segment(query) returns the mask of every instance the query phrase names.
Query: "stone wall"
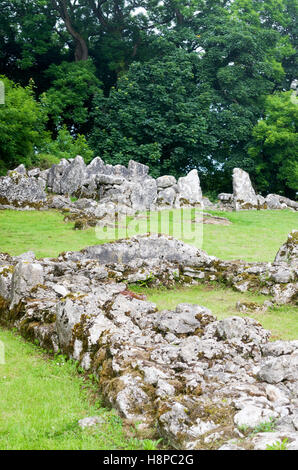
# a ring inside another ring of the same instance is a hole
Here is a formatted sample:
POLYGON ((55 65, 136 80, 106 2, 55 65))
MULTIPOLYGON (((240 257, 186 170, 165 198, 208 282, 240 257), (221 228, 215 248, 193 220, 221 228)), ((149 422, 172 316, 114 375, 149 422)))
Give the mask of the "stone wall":
POLYGON ((167 175, 154 179, 149 174, 149 167, 134 161, 130 161, 127 168, 121 165, 114 165, 105 164, 98 156, 87 166, 82 157, 78 156, 74 159, 62 159, 59 164, 53 165, 50 169, 42 171, 37 168, 27 172, 25 166, 21 165, 4 177, 0 177, 0 208, 12 207, 20 210, 37 209, 46 209, 56 204, 53 195, 64 197, 64 207, 73 208, 70 197, 85 201, 85 209, 90 208, 99 214, 98 219, 105 209, 107 214, 113 212, 127 213, 139 211, 186 207, 194 207, 225 210, 263 209, 285 209, 298 210, 298 203, 282 196, 271 194, 265 198, 256 194, 252 186, 248 173, 238 168, 233 170, 233 194, 221 193, 217 204, 212 204, 207 198, 203 197, 197 170, 193 169, 187 175, 176 180, 174 176, 167 175))
POLYGON ((248 289, 265 289, 275 302, 294 302, 297 297, 297 232, 292 232, 278 253, 274 263, 251 263, 222 261, 170 237, 160 236, 143 236, 98 246, 89 247, 79 252, 65 252, 55 259, 35 259, 34 254, 29 252, 18 257, 0 254, 0 321, 3 325, 16 328, 26 337, 39 342, 42 347, 56 352, 60 351, 77 361, 87 371, 98 376, 100 390, 106 401, 130 422, 141 422, 142 428, 153 428, 174 447, 180 449, 265 449, 267 444, 288 438, 288 448, 298 449, 298 341, 268 341, 271 334, 253 319, 234 316, 220 321, 204 306, 180 303, 174 310, 157 311, 156 305, 129 290, 130 283, 141 282, 150 285, 166 285, 187 284, 218 279, 241 291, 248 289), (243 427, 252 428, 271 419, 275 421, 275 432, 248 434, 243 432, 243 427))

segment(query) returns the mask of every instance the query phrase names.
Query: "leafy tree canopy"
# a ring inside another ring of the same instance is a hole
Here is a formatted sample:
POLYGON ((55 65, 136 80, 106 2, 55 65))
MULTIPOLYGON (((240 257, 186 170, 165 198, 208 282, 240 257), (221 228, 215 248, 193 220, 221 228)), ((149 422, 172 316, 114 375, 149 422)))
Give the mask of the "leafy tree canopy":
POLYGON ((271 95, 266 98, 264 118, 259 120, 253 131, 253 136, 254 140, 253 144, 249 149, 249 154, 255 159, 255 169, 257 187, 265 192, 286 193, 290 194, 294 197, 297 190, 298 172, 298 161, 297 157, 298 153, 298 99, 294 97, 293 92, 284 92, 271 95))
POLYGON ((5 94, 5 104, 0 104, 0 166, 2 173, 6 167, 12 168, 22 163, 28 166, 30 165, 34 156, 35 147, 39 145, 46 136, 45 127, 47 116, 40 104, 35 101, 33 94, 33 82, 25 88, 20 86, 3 76, 0 76, 0 80, 4 84, 5 94))

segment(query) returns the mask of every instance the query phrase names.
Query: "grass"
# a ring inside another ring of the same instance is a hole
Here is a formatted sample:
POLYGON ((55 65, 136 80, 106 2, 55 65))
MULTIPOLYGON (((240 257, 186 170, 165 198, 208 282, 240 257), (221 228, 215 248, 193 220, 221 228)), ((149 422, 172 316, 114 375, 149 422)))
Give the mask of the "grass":
MULTIPOLYGON (((184 233, 181 234, 180 211, 162 211, 162 221, 160 221, 160 213, 152 213, 150 219, 152 232, 157 232, 160 227, 162 233, 167 233, 205 250, 209 254, 226 260, 237 259, 243 259, 247 261, 273 261, 276 253, 290 231, 298 226, 298 214, 287 210, 281 211, 271 211, 215 212, 211 213, 226 217, 233 223, 229 226, 213 225, 191 224, 191 210, 184 210, 184 233)), ((62 214, 56 211, 34 211, 26 212, 5 210, 0 212, 0 252, 7 252, 13 255, 17 255, 30 250, 35 252, 37 258, 46 257, 55 257, 63 251, 77 251, 89 246, 113 240, 116 236, 123 238, 148 231, 148 220, 145 216, 139 220, 129 219, 128 223, 117 228, 117 232, 113 229, 106 230, 102 228, 97 229, 91 228, 82 231, 73 229, 75 223, 64 223, 62 214)))
POLYGON ((291 305, 286 305, 278 307, 270 308, 264 313, 249 312, 244 314, 240 312, 236 309, 236 301, 251 302, 255 302, 261 305, 269 297, 260 294, 248 292, 244 293, 237 292, 216 283, 211 283, 208 285, 204 284, 200 284, 196 286, 172 289, 160 288, 147 288, 134 285, 129 288, 135 292, 145 294, 148 300, 155 303, 160 310, 167 309, 175 309, 176 305, 180 303, 185 303, 198 304, 209 308, 214 315, 220 320, 227 317, 236 315, 242 317, 248 316, 255 319, 261 323, 264 328, 271 331, 271 340, 292 340, 298 338, 298 308, 291 305))
POLYGON ((154 442, 149 439, 142 441, 135 437, 128 437, 122 422, 116 412, 104 408, 97 394, 97 387, 83 376, 78 374, 75 364, 71 361, 65 361, 61 355, 52 360, 33 344, 27 343, 19 336, 10 331, 0 329, 0 344, 4 345, 5 357, 5 364, 0 364, 0 450, 139 450, 149 445, 154 446, 154 442), (78 424, 78 420, 88 416, 101 416, 104 422, 95 428, 82 430, 78 424))
POLYGON ((75 251, 83 249, 84 247, 98 243, 96 238, 94 229, 89 229, 85 231, 73 231, 74 223, 64 223, 62 214, 55 211, 38 211, 22 212, 6 210, 0 212, 0 252, 7 252, 12 255, 16 256, 27 251, 34 251, 37 258, 48 257, 55 257, 60 253, 64 251, 75 251))
POLYGON ((280 211, 268 210, 254 211, 230 212, 225 213, 219 212, 213 212, 214 215, 224 216, 233 223, 229 226, 204 225, 204 240, 203 247, 208 253, 225 260, 240 259, 253 262, 264 261, 272 262, 280 246, 286 241, 288 233, 294 229, 298 229, 298 213, 287 210, 280 211))

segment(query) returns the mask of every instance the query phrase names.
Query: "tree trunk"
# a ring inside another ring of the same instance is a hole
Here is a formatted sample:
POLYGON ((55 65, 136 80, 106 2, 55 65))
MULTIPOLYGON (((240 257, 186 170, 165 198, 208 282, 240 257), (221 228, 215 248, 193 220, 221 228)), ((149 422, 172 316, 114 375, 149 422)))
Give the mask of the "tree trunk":
POLYGON ((65 25, 67 30, 75 41, 75 61, 84 61, 88 59, 89 55, 88 48, 87 44, 85 40, 74 28, 72 24, 70 16, 68 12, 67 5, 67 0, 52 0, 52 4, 54 8, 60 15, 65 25))

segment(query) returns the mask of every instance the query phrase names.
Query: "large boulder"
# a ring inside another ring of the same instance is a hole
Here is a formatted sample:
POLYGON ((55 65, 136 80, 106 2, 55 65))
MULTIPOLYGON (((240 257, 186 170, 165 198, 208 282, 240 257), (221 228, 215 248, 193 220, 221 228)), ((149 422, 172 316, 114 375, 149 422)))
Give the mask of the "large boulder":
POLYGON ((29 177, 22 172, 16 171, 11 171, 8 175, 0 178, 0 205, 11 205, 18 208, 27 208, 25 207, 40 208, 46 201, 47 195, 44 189, 44 185, 42 180, 33 177, 29 177))
POLYGON ((168 187, 162 190, 158 191, 157 199, 157 203, 159 206, 172 207, 173 207, 177 193, 176 189, 172 186, 173 187, 168 187))
POLYGON ((235 210, 250 209, 255 209, 260 208, 260 202, 255 192, 251 182, 249 174, 243 170, 239 168, 234 168, 233 173, 233 196, 234 208, 235 210))
POLYGON ((132 189, 130 199, 131 201, 131 205, 134 210, 141 211, 150 210, 153 206, 156 201, 157 197, 157 189, 156 180, 150 177, 147 177, 144 179, 136 182, 132 184, 132 189))
POLYGON ((60 185, 62 177, 66 169, 69 165, 70 164, 68 160, 64 159, 63 159, 58 163, 60 164, 54 164, 49 170, 47 174, 47 186, 50 191, 56 194, 60 194, 61 190, 60 185))
POLYGON ((61 177, 60 186, 60 193, 68 195, 73 195, 77 193, 81 187, 82 183, 85 179, 86 171, 86 166, 82 157, 78 155, 66 168, 61 177))
POLYGON ((170 175, 163 175, 165 176, 158 177, 156 180, 158 190, 163 189, 165 189, 171 187, 177 183, 177 182, 175 177, 170 175))
POLYGON ((83 259, 96 259, 102 264, 122 263, 126 264, 137 261, 159 259, 159 264, 165 261, 186 266, 202 266, 211 262, 215 258, 207 255, 204 251, 171 237, 154 234, 150 236, 143 235, 129 239, 123 239, 112 243, 108 243, 101 245, 97 245, 88 247, 79 252, 70 252, 65 254, 66 257, 75 261, 83 259))
POLYGON ((187 176, 179 178, 177 184, 178 194, 176 200, 176 207, 187 206, 201 206, 203 198, 201 189, 200 185, 200 181, 197 170, 194 169, 189 172, 187 176))
POLYGON ((268 194, 265 199, 268 209, 285 209, 289 208, 293 210, 298 210, 298 202, 292 200, 283 196, 282 196, 275 194, 268 194))
POLYGON ((30 292, 32 288, 38 285, 42 285, 44 280, 44 275, 43 266, 37 262, 33 263, 26 261, 20 261, 16 266, 13 273, 11 281, 10 300, 10 309, 11 309, 27 296, 30 292))

